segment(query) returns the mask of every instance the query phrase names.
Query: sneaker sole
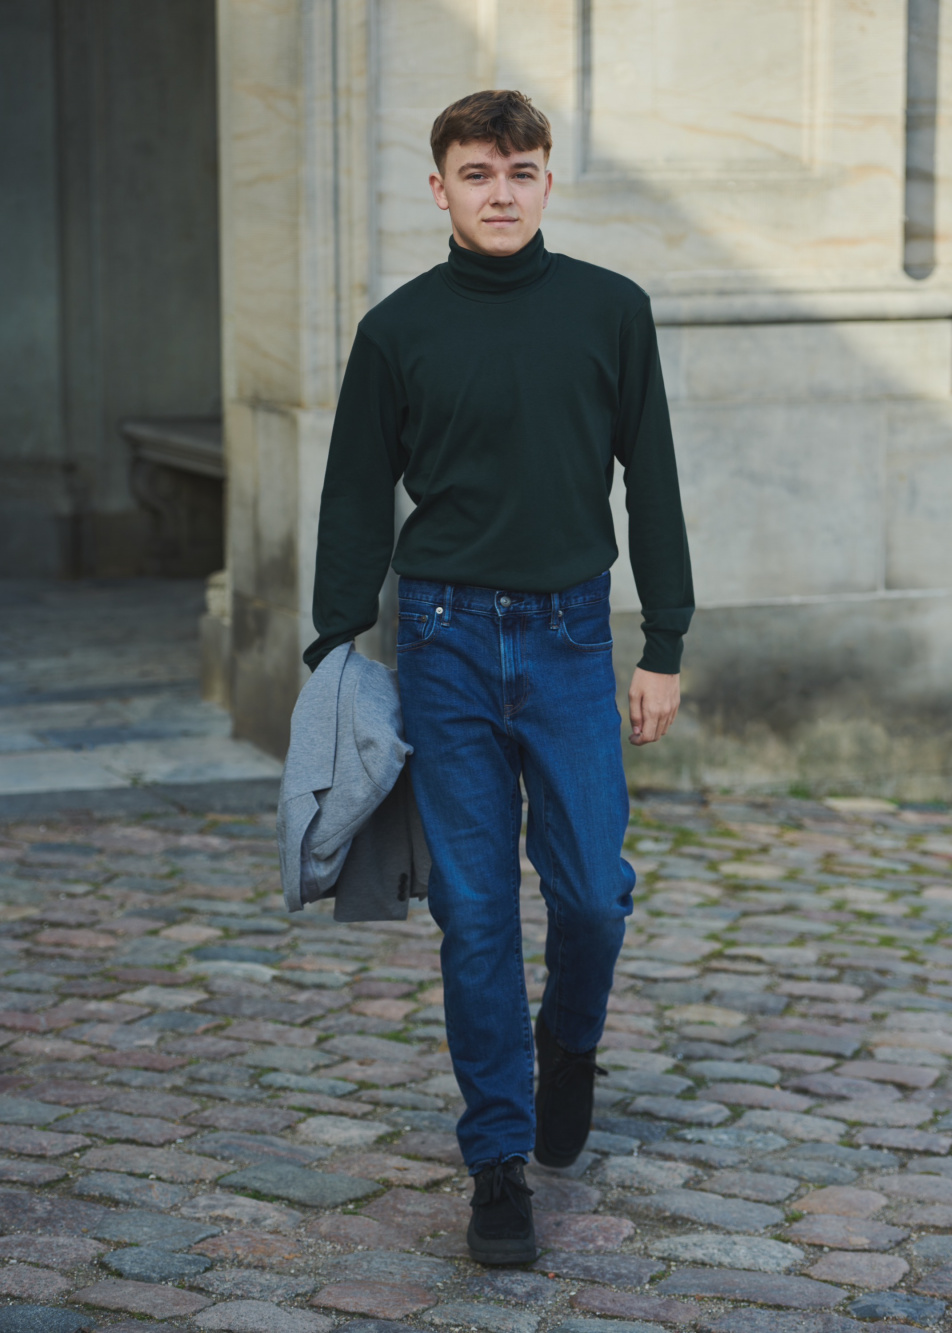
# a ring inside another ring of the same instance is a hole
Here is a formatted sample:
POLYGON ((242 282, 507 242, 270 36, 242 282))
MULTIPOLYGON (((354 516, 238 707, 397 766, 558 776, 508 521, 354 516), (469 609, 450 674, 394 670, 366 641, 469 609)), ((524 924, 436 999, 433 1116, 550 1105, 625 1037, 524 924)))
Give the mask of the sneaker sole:
POLYGON ((533 1262, 538 1258, 539 1252, 536 1242, 534 1228, 528 1238, 502 1238, 495 1240, 489 1240, 475 1235, 471 1227, 467 1235, 467 1244, 471 1257, 477 1262, 487 1265, 512 1265, 533 1262))

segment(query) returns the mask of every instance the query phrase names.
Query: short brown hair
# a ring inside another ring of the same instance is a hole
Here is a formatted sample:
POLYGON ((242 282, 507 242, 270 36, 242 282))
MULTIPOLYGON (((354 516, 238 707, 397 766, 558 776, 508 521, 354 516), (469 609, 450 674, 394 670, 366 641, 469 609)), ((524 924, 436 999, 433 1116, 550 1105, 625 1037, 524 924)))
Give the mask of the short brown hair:
POLYGON ((431 148, 439 173, 443 172, 449 147, 455 142, 463 143, 491 141, 498 152, 506 157, 515 151, 529 151, 542 148, 547 159, 552 147, 551 125, 546 116, 533 106, 529 97, 516 90, 485 90, 467 96, 448 106, 434 121, 430 139, 431 148))

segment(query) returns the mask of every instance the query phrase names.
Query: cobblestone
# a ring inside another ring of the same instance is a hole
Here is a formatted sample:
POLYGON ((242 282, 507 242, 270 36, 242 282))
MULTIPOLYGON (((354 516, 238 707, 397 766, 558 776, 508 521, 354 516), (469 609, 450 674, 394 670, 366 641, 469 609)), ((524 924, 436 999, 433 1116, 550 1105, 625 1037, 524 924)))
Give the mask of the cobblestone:
POLYGON ((168 1317, 193 1315, 211 1303, 208 1298, 168 1286, 139 1282, 106 1279, 74 1292, 71 1301, 100 1308, 150 1316, 161 1319, 168 1317))
POLYGON ((78 1133, 65 1133, 37 1130, 15 1126, 0 1126, 0 1150, 29 1156, 54 1157, 86 1147, 90 1145, 90 1139, 78 1133))
POLYGON ((0 1158, 0 1181, 32 1185, 45 1185, 62 1178, 67 1173, 63 1167, 48 1163, 0 1158))
POLYGON ((782 1202, 798 1189, 800 1183, 797 1179, 779 1174, 766 1174, 752 1171, 727 1170, 714 1172, 704 1183, 704 1189, 723 1195, 736 1196, 755 1202, 770 1203, 782 1202))
POLYGON ((137 1245, 153 1245, 160 1248, 183 1249, 218 1233, 219 1227, 143 1210, 134 1209, 126 1211, 107 1212, 102 1209, 102 1215, 89 1230, 98 1239, 137 1245))
MULTIPOLYGON (((16 1263, 0 1268, 0 1295, 43 1300, 54 1300, 70 1290, 71 1284, 56 1271, 26 1263, 16 1263)), ((36 1253, 35 1258, 41 1257, 36 1253)))
POLYGON ((651 1277, 663 1270, 663 1266, 651 1260, 631 1255, 600 1255, 553 1251, 548 1251, 533 1267, 552 1276, 596 1282, 623 1288, 640 1287, 646 1284, 651 1277))
POLYGON ((906 1325, 884 1324, 868 1325, 851 1318, 828 1312, 803 1314, 748 1308, 707 1320, 703 1324, 701 1333, 916 1333, 906 1325))
POLYGON ((336 1280, 347 1280, 362 1279, 386 1282, 402 1282, 415 1279, 429 1286, 441 1285, 454 1277, 454 1268, 443 1259, 415 1256, 387 1251, 359 1251, 331 1261, 327 1266, 327 1275, 336 1280))
POLYGON ((466 1279, 466 1291, 473 1296, 517 1304, 547 1304, 559 1298, 560 1292, 556 1284, 541 1275, 517 1272, 489 1272, 466 1279))
MULTIPOLYGON (((530 1273, 479 1270, 465 1257, 470 1187, 452 1131, 460 1102, 444 1042, 438 931, 423 908, 404 923, 340 926, 323 905, 288 921, 280 905, 271 819, 221 815, 53 822, 0 828, 0 862, 29 885, 34 916, 18 918, 0 950, 0 1180, 0 1273, 19 1310, 19 1325, 64 1333, 134 1314, 137 1330, 192 1318, 192 1327, 251 1333, 394 1333, 400 1327, 476 1327, 494 1333, 826 1333, 888 1333, 941 1323, 952 1284, 952 1092, 951 955, 934 891, 952 892, 950 873, 916 860, 928 837, 949 838, 952 815, 940 809, 851 812, 809 801, 717 797, 689 810, 649 799, 634 805, 629 851, 640 877, 599 1060, 612 1070, 598 1085, 597 1123, 587 1151, 567 1174, 529 1166, 542 1254, 530 1273), (60 898, 62 873, 87 885, 80 897, 60 898), (917 930, 907 907, 928 903, 917 930)), ((522 905, 530 995, 542 993, 545 915, 534 876, 526 873, 522 905)))
POLYGON ((876 1191, 834 1186, 812 1191, 798 1200, 798 1211, 806 1213, 833 1214, 846 1217, 867 1218, 879 1211, 888 1201, 886 1196, 876 1191))
POLYGON ((0 1308, 0 1333, 83 1333, 94 1328, 94 1320, 85 1314, 59 1307, 20 1303, 0 1308))
POLYGON ((564 1320, 556 1326, 552 1333, 665 1333, 662 1324, 640 1320, 602 1319, 577 1317, 564 1320))
POLYGON ((825 1255, 807 1270, 809 1276, 819 1280, 872 1289, 891 1288, 909 1272, 909 1263, 897 1256, 868 1253, 838 1252, 834 1251, 825 1255))
POLYGON ((770 1305, 803 1309, 828 1309, 839 1303, 847 1293, 841 1289, 805 1277, 769 1275, 751 1271, 707 1268, 703 1269, 682 1268, 663 1280, 655 1289, 659 1292, 677 1295, 725 1297, 731 1299, 758 1301, 770 1305))
POLYGON ((917 1240, 908 1247, 919 1262, 927 1266, 931 1264, 944 1264, 952 1261, 952 1236, 944 1235, 930 1235, 917 1240))
POLYGON ((695 1303, 652 1295, 627 1294, 606 1288, 588 1288, 571 1297, 571 1304, 574 1308, 627 1319, 639 1319, 679 1325, 695 1323, 700 1309, 695 1303))
POLYGON ((750 1236, 725 1236, 715 1232, 704 1232, 666 1238, 652 1243, 650 1247, 651 1252, 659 1257, 686 1263, 697 1263, 771 1273, 784 1273, 799 1266, 804 1258, 804 1252, 795 1246, 774 1240, 750 1236))
POLYGON ((538 1212, 536 1216, 536 1232, 539 1243, 543 1248, 562 1247, 568 1250, 589 1251, 602 1251, 615 1249, 634 1232, 634 1223, 622 1217, 561 1214, 538 1212))
MULTIPOLYGON (((61 1107, 51 1105, 38 1101, 0 1096, 0 1122, 7 1124, 36 1125, 43 1125, 65 1114, 61 1107)), ((4 1015, 4 1020, 10 1016, 4 1015)))
POLYGON ((226 1168, 212 1158, 166 1149, 155 1149, 116 1144, 109 1147, 89 1149, 82 1157, 82 1166, 92 1171, 109 1171, 148 1175, 171 1181, 192 1183, 211 1180, 224 1173, 226 1168))
POLYGON ((722 1227, 726 1230, 736 1232, 759 1231, 778 1226, 783 1220, 784 1214, 774 1207, 733 1199, 721 1198, 711 1194, 685 1189, 662 1190, 652 1197, 639 1202, 643 1208, 691 1221, 722 1227))
POLYGON ((929 1174, 908 1173, 882 1178, 875 1183, 885 1193, 893 1197, 920 1202, 952 1204, 952 1180, 929 1174))
POLYGON ((952 1264, 946 1264, 932 1270, 926 1277, 917 1284, 916 1291, 925 1295, 944 1297, 952 1297, 952 1264))
POLYGON ((325 1316, 300 1310, 283 1309, 272 1303, 256 1300, 238 1300, 223 1303, 198 1315, 195 1321, 197 1328, 211 1330, 223 1330, 229 1333, 329 1333, 333 1322, 325 1316))
POLYGON ((192 1279, 191 1285, 216 1297, 224 1299, 244 1299, 286 1302, 311 1292, 317 1283, 315 1275, 295 1276, 252 1269, 215 1268, 192 1279))
POLYGON ((535 1333, 539 1323, 539 1316, 524 1310, 505 1309, 496 1305, 486 1305, 462 1301, 453 1301, 436 1307, 424 1316, 426 1322, 439 1326, 487 1329, 489 1333, 535 1333))
POLYGON ((183 1187, 130 1175, 111 1172, 93 1171, 78 1181, 74 1188, 77 1194, 109 1200, 118 1203, 160 1209, 170 1209, 187 1198, 187 1191, 183 1187))
POLYGON ((246 1264, 252 1266, 267 1266, 284 1267, 302 1257, 303 1250, 299 1242, 288 1236, 246 1228, 238 1228, 223 1234, 216 1235, 195 1245, 193 1250, 217 1262, 246 1264))
POLYGON ((256 1165, 223 1177, 221 1183, 232 1188, 270 1195, 313 1207, 333 1207, 365 1197, 379 1189, 375 1182, 340 1173, 324 1173, 279 1162, 268 1162, 256 1165))
POLYGON ((404 1228, 415 1236, 421 1236, 458 1227, 465 1228, 471 1215, 468 1200, 460 1197, 418 1192, 403 1188, 395 1188, 361 1209, 364 1216, 395 1227, 404 1228))
POLYGON ((881 1251, 891 1249, 907 1237, 908 1232, 900 1228, 871 1220, 825 1214, 805 1217, 788 1228, 786 1235, 791 1239, 806 1244, 848 1249, 881 1251))
POLYGON ((389 1283, 369 1280, 328 1284, 311 1300, 311 1304, 326 1308, 367 1315, 373 1318, 401 1318, 421 1312, 434 1304, 436 1298, 426 1289, 414 1283, 400 1282, 389 1283))
POLYGON ((124 1278, 151 1283, 165 1283, 193 1277, 205 1271, 209 1266, 210 1261, 201 1256, 184 1254, 141 1246, 132 1246, 112 1252, 100 1260, 104 1267, 124 1278))
POLYGON ((36 1237, 22 1236, 9 1236, 0 1238, 0 1258, 29 1262, 35 1261, 40 1256, 37 1249, 38 1243, 42 1245, 42 1262, 53 1268, 70 1268, 93 1261, 107 1249, 105 1245, 89 1239, 69 1237, 58 1237, 45 1235, 40 1243, 36 1237))
POLYGON ((865 1295, 853 1301, 849 1307, 851 1313, 863 1319, 901 1320, 910 1319, 918 1323, 930 1325, 936 1324, 943 1318, 946 1308, 945 1303, 937 1300, 905 1293, 885 1292, 865 1295))
POLYGON ((114 1112, 92 1110, 78 1113, 63 1122, 63 1129, 71 1133, 91 1134, 106 1139, 116 1139, 158 1146, 184 1138, 196 1132, 194 1127, 174 1124, 158 1117, 135 1116, 114 1112))
POLYGON ((302 1213, 274 1203, 221 1190, 208 1194, 192 1196, 179 1210, 183 1216, 199 1219, 222 1219, 267 1230, 289 1233, 295 1231, 303 1219, 302 1213))

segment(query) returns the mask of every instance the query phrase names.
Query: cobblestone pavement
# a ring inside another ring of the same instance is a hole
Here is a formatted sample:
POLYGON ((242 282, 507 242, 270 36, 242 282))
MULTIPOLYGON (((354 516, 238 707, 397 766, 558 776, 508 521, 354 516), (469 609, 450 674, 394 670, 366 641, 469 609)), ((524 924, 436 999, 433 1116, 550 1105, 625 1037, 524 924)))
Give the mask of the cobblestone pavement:
MULTIPOLYGON (((585 1154, 568 1173, 529 1168, 543 1257, 531 1268, 487 1272, 464 1256, 470 1190, 452 1133, 460 1102, 444 1040, 437 930, 422 907, 401 925, 337 926, 325 909, 284 915, 269 820, 173 815, 6 825, 0 842, 0 1331, 47 1333, 163 1327, 257 1333, 318 1333, 335 1328, 587 1333, 860 1333, 948 1327, 952 1289, 952 945, 952 812, 876 802, 649 798, 634 804, 628 846, 640 883, 601 1050, 596 1122, 585 1154)), ((526 971, 532 1001, 542 994, 544 913, 529 866, 523 892, 526 971)))

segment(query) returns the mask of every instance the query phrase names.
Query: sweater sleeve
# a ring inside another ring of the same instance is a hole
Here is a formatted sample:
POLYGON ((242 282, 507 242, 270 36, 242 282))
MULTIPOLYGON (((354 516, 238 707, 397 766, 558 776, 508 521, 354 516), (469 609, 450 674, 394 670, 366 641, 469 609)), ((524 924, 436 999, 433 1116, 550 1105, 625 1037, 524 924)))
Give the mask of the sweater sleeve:
POLYGON ((655 329, 649 301, 645 301, 621 333, 619 411, 615 429, 614 454, 623 465, 629 526, 629 550, 632 569, 641 603, 646 647, 638 666, 655 673, 672 674, 679 672, 683 637, 693 616, 694 598, 689 552, 682 510, 672 434, 655 329))
POLYGON ((394 491, 406 462, 401 436, 405 415, 404 395, 386 360, 372 339, 359 328, 344 376, 336 412, 320 505, 312 618, 319 637, 307 649, 303 658, 312 671, 331 650, 375 625, 379 608, 378 597, 390 563, 394 541, 394 491))

